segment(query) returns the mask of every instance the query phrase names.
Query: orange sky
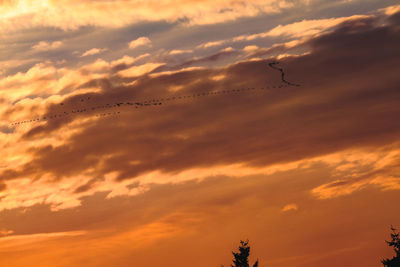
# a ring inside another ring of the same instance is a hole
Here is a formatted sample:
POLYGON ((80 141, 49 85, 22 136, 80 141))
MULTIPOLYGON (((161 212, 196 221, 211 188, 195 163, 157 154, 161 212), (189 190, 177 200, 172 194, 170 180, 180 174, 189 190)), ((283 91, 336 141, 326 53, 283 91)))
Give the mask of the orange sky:
POLYGON ((311 267, 316 266, 380 266, 380 260, 393 254, 384 241, 389 238, 390 225, 399 226, 400 176, 400 94, 398 89, 400 62, 400 7, 389 1, 270 0, 240 1, 227 0, 209 1, 156 1, 116 0, 58 1, 2 0, 0 4, 0 140, 2 154, 0 158, 0 266, 163 266, 190 267, 230 265, 233 251, 242 239, 250 239, 251 262, 258 258, 261 266, 311 267))

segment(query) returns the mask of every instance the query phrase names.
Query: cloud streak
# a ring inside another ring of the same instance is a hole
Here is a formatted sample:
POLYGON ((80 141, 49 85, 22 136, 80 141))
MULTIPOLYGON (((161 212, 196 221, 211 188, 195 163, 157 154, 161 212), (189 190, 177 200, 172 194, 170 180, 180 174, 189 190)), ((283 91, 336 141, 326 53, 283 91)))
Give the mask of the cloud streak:
POLYGON ((107 50, 106 48, 101 49, 97 48, 93 48, 91 49, 86 51, 80 56, 82 57, 95 55, 103 52, 107 50))

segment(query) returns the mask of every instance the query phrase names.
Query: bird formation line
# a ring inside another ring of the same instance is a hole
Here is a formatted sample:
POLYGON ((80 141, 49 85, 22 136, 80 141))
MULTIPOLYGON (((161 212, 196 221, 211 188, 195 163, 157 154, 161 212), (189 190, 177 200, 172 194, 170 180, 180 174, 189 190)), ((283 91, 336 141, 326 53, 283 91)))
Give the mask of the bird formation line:
POLYGON ((288 85, 292 86, 296 86, 297 87, 301 85, 293 83, 292 83, 286 80, 285 79, 285 73, 283 69, 276 66, 274 66, 280 63, 278 62, 272 62, 268 64, 270 67, 281 72, 281 78, 282 82, 288 85))
MULTIPOLYGON (((290 83, 284 79, 284 73, 282 69, 274 67, 274 64, 278 64, 278 62, 273 62, 268 64, 272 68, 280 70, 282 74, 282 84, 275 86, 268 86, 256 88, 257 87, 252 87, 236 89, 218 90, 204 92, 200 92, 191 94, 159 97, 150 100, 138 101, 128 101, 108 103, 101 105, 95 105, 88 107, 83 107, 76 109, 65 110, 60 112, 41 116, 31 119, 12 122, 10 126, 16 126, 46 121, 53 121, 51 120, 66 118, 74 115, 87 114, 90 112, 97 112, 92 116, 101 117, 120 114, 120 111, 111 111, 111 109, 126 107, 131 107, 135 109, 149 107, 159 107, 172 101, 195 99, 203 97, 210 96, 229 94, 245 92, 267 91, 268 89, 283 88, 290 86, 299 86, 301 85, 290 83), (97 113, 100 109, 101 113, 97 113)), ((89 97, 81 98, 81 102, 85 102, 91 99, 89 97)), ((61 106, 64 106, 64 103, 60 103, 61 106)))

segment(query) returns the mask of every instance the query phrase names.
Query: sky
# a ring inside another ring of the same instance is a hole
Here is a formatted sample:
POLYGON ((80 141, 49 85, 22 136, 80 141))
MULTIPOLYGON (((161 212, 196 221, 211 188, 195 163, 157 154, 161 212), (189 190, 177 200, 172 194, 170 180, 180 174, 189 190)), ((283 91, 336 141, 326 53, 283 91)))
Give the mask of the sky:
POLYGON ((398 1, 384 0, 185 0, 0 0, 0 266, 97 266, 193 267, 229 265, 240 240, 250 240, 251 262, 259 258, 260 266, 293 267, 381 266, 381 259, 394 255, 385 242, 390 238, 390 225, 400 227, 400 126, 398 119, 400 115, 400 6, 398 1))

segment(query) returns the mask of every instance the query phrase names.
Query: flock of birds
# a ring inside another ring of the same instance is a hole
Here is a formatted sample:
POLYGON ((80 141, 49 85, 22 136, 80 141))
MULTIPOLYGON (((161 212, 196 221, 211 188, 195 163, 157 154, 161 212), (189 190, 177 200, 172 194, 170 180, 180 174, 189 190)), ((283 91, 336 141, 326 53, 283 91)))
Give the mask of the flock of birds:
POLYGON ((281 72, 281 78, 282 82, 288 85, 292 86, 296 86, 297 87, 301 85, 293 83, 292 83, 286 80, 285 77, 285 73, 283 69, 276 66, 276 65, 280 63, 278 62, 272 62, 268 64, 270 67, 281 72))
MULTIPOLYGON (((102 117, 121 114, 121 110, 114 110, 123 107, 131 107, 135 109, 149 107, 158 107, 172 101, 193 99, 202 97, 219 95, 246 92, 265 91, 269 89, 282 88, 290 86, 300 86, 299 84, 295 84, 285 80, 285 73, 282 68, 276 67, 279 62, 273 62, 268 64, 272 68, 281 72, 281 84, 277 86, 270 86, 255 88, 256 87, 225 90, 217 90, 205 92, 183 95, 164 97, 160 97, 156 99, 140 101, 129 101, 109 103, 101 105, 93 105, 89 107, 83 107, 75 109, 65 110, 61 112, 57 113, 44 115, 33 119, 17 121, 10 123, 13 127, 21 125, 64 118, 73 115, 95 113, 94 116, 98 117, 102 117)), ((81 102, 88 102, 91 97, 81 98, 81 102)), ((60 103, 61 106, 64 106, 64 103, 60 103)))

